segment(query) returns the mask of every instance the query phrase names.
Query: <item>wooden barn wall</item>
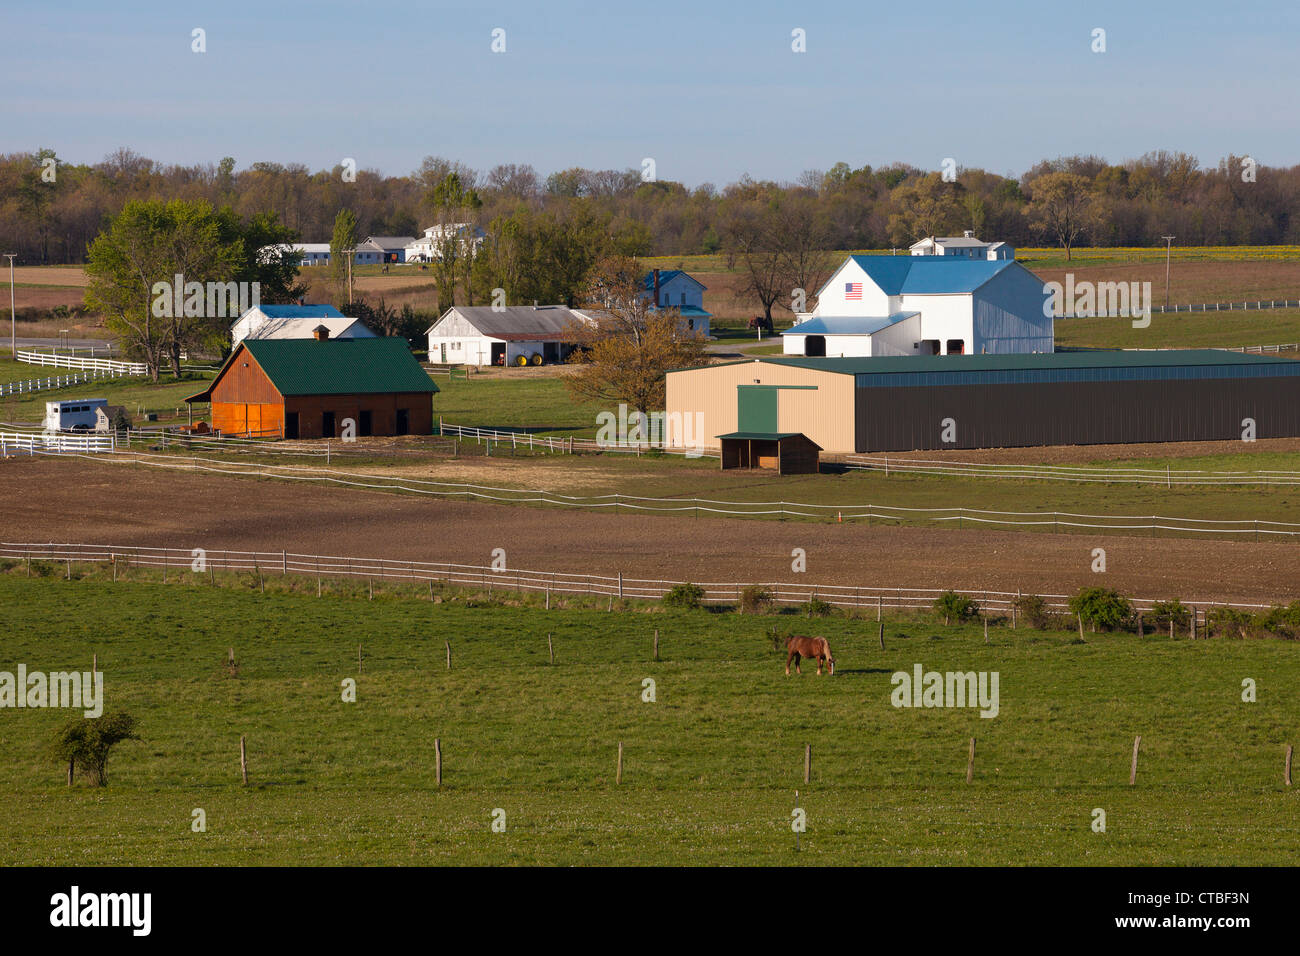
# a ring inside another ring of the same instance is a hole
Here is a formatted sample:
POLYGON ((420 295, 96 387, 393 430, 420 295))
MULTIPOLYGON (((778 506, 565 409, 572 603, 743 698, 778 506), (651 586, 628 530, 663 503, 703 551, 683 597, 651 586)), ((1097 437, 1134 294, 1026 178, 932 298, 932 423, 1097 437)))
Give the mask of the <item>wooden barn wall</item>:
POLYGON ((280 404, 282 397, 247 349, 237 355, 212 389, 211 397, 212 403, 251 404, 280 404))
POLYGON ((299 437, 304 439, 330 437, 322 434, 324 412, 334 412, 337 436, 344 418, 352 418, 360 424, 360 412, 367 409, 372 414, 372 435, 387 436, 396 434, 396 412, 400 407, 408 410, 409 434, 430 435, 433 429, 432 396, 428 393, 384 393, 377 394, 306 396, 293 396, 285 400, 285 413, 297 412, 299 417, 299 437))
POLYGON ((1254 418, 1257 438, 1300 436, 1300 377, 1244 379, 878 388, 856 389, 856 450, 862 452, 1059 445, 1224 440, 1241 440, 1244 418, 1254 418), (943 419, 956 420, 956 443, 942 442, 943 419))
POLYGON ((220 402, 213 401, 211 408, 211 427, 226 436, 245 435, 261 436, 280 435, 283 424, 283 406, 276 404, 267 404, 220 402))

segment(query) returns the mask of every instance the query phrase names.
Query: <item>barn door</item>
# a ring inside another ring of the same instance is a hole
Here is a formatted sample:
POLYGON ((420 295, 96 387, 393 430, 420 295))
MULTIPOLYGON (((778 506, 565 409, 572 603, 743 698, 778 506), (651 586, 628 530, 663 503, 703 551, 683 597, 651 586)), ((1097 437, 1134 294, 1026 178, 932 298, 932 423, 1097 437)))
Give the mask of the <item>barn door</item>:
POLYGON ((774 386, 739 385, 738 390, 737 430, 741 432, 774 433, 778 431, 778 404, 779 390, 774 386))

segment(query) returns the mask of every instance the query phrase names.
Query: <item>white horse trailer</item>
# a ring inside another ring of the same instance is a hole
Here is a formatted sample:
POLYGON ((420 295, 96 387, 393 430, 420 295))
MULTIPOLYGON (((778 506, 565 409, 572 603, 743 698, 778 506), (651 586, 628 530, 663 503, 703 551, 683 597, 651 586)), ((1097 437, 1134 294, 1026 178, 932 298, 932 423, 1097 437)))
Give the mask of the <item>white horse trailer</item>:
POLYGON ((82 430, 94 430, 96 426, 96 410, 107 406, 107 399, 98 398, 94 399, 68 400, 47 402, 44 428, 51 431, 82 430))

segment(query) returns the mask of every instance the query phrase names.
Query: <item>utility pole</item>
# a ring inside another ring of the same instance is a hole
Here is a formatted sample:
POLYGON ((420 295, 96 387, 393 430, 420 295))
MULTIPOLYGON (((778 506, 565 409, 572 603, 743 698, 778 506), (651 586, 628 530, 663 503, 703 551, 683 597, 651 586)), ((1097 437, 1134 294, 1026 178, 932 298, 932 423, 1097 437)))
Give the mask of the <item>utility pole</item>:
POLYGON ((1170 263, 1171 242, 1176 236, 1161 236, 1165 240, 1167 245, 1166 266, 1166 280, 1165 309, 1167 310, 1169 306, 1170 263))
POLYGON ((4 255, 9 259, 10 270, 11 300, 11 348, 12 356, 16 361, 16 317, 14 291, 14 260, 17 254, 9 253, 4 255))
POLYGON ((351 306, 353 302, 353 288, 352 269, 355 252, 355 248, 351 248, 346 250, 348 257, 348 301, 351 306))

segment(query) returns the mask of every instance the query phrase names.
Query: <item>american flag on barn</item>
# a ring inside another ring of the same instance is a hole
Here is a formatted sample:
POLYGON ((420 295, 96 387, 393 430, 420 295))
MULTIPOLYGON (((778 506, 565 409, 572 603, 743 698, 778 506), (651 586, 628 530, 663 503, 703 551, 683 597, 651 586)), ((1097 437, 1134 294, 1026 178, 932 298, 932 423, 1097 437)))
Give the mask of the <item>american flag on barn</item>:
POLYGON ((863 286, 862 282, 845 282, 845 300, 862 301, 863 286))

